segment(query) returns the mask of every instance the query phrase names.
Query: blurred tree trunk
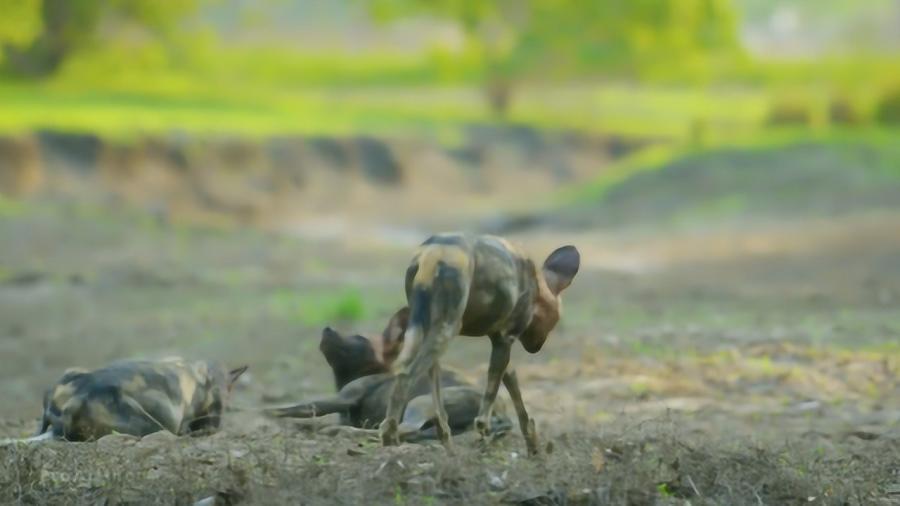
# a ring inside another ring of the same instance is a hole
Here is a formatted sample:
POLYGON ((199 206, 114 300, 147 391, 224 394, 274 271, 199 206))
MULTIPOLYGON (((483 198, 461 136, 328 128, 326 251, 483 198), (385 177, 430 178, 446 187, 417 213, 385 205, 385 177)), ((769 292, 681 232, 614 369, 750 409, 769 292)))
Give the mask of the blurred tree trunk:
POLYGON ((513 92, 512 82, 508 78, 500 77, 494 77, 487 80, 484 90, 488 104, 492 114, 498 119, 506 119, 511 103, 513 92))
POLYGON ((90 36, 94 31, 99 12, 99 4, 95 2, 77 2, 73 0, 43 0, 41 12, 43 27, 41 32, 30 45, 23 48, 5 47, 6 65, 14 74, 27 77, 45 77, 54 73, 69 55, 77 42, 90 36))

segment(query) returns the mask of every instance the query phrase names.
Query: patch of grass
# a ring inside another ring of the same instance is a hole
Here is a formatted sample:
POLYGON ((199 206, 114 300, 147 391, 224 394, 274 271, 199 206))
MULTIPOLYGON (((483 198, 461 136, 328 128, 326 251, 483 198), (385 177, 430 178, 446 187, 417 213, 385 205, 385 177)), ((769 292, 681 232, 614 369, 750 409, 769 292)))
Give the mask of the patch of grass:
POLYGON ((840 147, 864 144, 877 149, 884 159, 879 167, 900 172, 900 149, 895 141, 899 131, 892 129, 877 128, 857 129, 833 129, 826 132, 814 132, 801 128, 783 128, 754 133, 720 141, 709 147, 698 148, 688 145, 652 145, 607 166, 592 182, 561 190, 555 196, 554 201, 558 204, 570 204, 601 199, 609 189, 637 174, 663 169, 669 162, 686 157, 700 155, 712 150, 732 149, 753 150, 775 150, 802 143, 816 143, 840 147))
POLYGON ((555 196, 554 200, 557 205, 574 204, 599 200, 614 186, 641 172, 657 170, 676 157, 683 150, 667 145, 657 145, 643 149, 608 166, 590 183, 577 185, 578 187, 563 189, 555 196))
POLYGON ((0 219, 12 218, 22 214, 25 210, 25 204, 21 201, 6 197, 0 194, 0 219))
POLYGON ((900 150, 895 140, 898 132, 892 129, 835 129, 819 132, 802 129, 783 128, 744 138, 717 142, 712 148, 700 148, 687 144, 658 144, 647 147, 604 168, 593 181, 561 190, 552 197, 545 208, 531 211, 555 215, 556 222, 598 226, 657 225, 678 227, 753 217, 818 216, 844 214, 856 210, 896 208, 900 202, 900 150))
POLYGON ((668 483, 661 483, 657 485, 657 491, 661 496, 666 497, 673 497, 674 493, 670 489, 668 483))
MULTIPOLYGON (((4 114, 0 116, 0 132, 22 133, 41 128, 95 133, 105 137, 127 139, 142 134, 158 134, 176 131, 256 137, 291 134, 347 135, 364 133, 403 135, 431 132, 436 138, 454 138, 452 131, 467 123, 495 123, 478 86, 459 84, 357 86, 331 87, 304 80, 301 87, 267 82, 195 81, 152 83, 89 84, 65 82, 29 86, 0 84, 0 100, 4 105, 4 114)), ((699 117, 714 132, 754 129, 762 121, 766 101, 764 92, 737 92, 727 89, 702 91, 674 87, 584 86, 524 87, 517 92, 507 121, 546 129, 568 129, 628 136, 685 140, 699 117)))
POLYGON ((320 293, 299 293, 289 290, 281 290, 271 295, 269 307, 277 315, 286 317, 291 320, 309 326, 347 322, 356 322, 367 318, 370 311, 361 292, 355 288, 338 291, 324 291, 320 293))
POLYGON ((403 506, 407 503, 401 487, 395 487, 394 500, 394 504, 397 506, 403 506))

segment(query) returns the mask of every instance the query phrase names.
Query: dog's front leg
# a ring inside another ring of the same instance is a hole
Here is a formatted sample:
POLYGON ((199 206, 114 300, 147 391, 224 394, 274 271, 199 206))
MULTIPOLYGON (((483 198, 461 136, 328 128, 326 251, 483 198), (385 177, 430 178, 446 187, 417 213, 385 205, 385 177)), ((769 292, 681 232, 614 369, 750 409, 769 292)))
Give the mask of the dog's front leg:
POLYGON ((509 370, 503 376, 503 382, 510 396, 517 414, 521 431, 526 442, 527 451, 531 455, 535 455, 539 452, 535 425, 533 419, 530 419, 524 404, 515 370, 509 370))
POLYGON ((487 381, 479 412, 474 422, 475 428, 482 438, 486 438, 490 432, 490 420, 493 407, 502 379, 510 360, 512 338, 501 334, 491 334, 490 338, 492 346, 487 381))
POLYGON ((406 406, 408 399, 409 371, 405 365, 401 365, 400 369, 397 373, 388 400, 385 419, 381 423, 379 427, 379 433, 383 446, 400 445, 399 423, 406 406))

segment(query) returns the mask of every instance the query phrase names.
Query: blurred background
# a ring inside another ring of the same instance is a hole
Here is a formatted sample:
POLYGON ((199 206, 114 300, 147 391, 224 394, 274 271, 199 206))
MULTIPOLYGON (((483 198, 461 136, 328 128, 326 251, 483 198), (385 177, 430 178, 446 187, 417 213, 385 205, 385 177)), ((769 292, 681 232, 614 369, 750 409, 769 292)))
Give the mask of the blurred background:
MULTIPOLYGON (((4 196, 56 195, 148 210, 164 220, 246 224, 330 234, 435 221, 425 228, 453 226, 488 213, 529 212, 554 204, 595 201, 613 180, 625 180, 642 167, 659 167, 688 149, 697 152, 725 145, 815 139, 830 147, 839 142, 886 143, 898 115, 898 59, 900 6, 893 0, 803 2, 700 0, 631 2, 521 1, 502 2, 359 0, 350 2, 193 0, 172 5, 151 1, 28 1, 3 2, 0 130, 4 196), (563 188, 582 190, 564 196, 563 188)), ((783 204, 820 214, 861 204, 857 195, 820 195, 818 187, 798 201, 781 188, 783 204)), ((751 196, 706 195, 706 206, 731 216, 753 212, 751 196)), ((816 167, 810 178, 858 178, 843 167, 816 167)), ((634 202, 645 214, 661 217, 659 202, 634 202)), ((667 189, 692 207, 703 207, 694 195, 667 189)), ((612 222, 634 219, 630 212, 607 219, 612 222)), ((734 164, 726 164, 715 178, 727 177, 734 164)))
MULTIPOLYGON (((0 0, 0 352, 0 414, 15 434, 21 420, 38 415, 40 390, 69 365, 95 366, 123 355, 177 353, 251 362, 243 403, 277 402, 331 391, 329 373, 316 348, 323 324, 374 335, 403 301, 402 276, 413 247, 435 230, 458 229, 507 235, 541 258, 560 244, 574 243, 582 250, 582 272, 567 294, 565 319, 541 355, 517 356, 526 397, 541 424, 600 423, 667 410, 703 414, 684 423, 706 430, 781 430, 775 436, 897 431, 900 310, 900 0, 496 0, 251 1, 247 0, 0 0)), ((487 342, 469 339, 451 347, 449 361, 482 382, 487 342)))

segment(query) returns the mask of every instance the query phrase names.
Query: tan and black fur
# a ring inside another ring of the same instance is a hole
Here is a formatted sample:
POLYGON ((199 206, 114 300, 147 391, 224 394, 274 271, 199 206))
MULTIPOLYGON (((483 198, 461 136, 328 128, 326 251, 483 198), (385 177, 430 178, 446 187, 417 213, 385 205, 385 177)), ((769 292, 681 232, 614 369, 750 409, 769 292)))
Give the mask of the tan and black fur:
MULTIPOLYGON (((390 367, 403 344, 403 335, 408 321, 409 311, 405 306, 393 316, 381 336, 370 338, 360 335, 345 336, 327 326, 322 332, 320 350, 333 371, 337 395, 289 406, 265 410, 269 415, 279 417, 306 418, 338 413, 342 425, 365 429, 373 427, 384 419, 395 376, 390 373, 390 367)), ((446 394, 445 402, 450 430, 455 434, 471 429, 478 412, 481 392, 454 371, 442 370, 440 380, 446 394)), ((412 399, 402 416, 400 436, 405 442, 436 438, 435 420, 436 416, 430 397, 430 386, 428 378, 422 378, 410 387, 412 399)), ((499 409, 493 420, 492 428, 498 431, 505 431, 512 425, 499 409)))
POLYGON ((512 343, 518 340, 529 353, 537 353, 541 348, 560 317, 560 293, 571 283, 579 268, 580 256, 575 246, 563 246, 554 251, 540 267, 507 241, 496 236, 472 236, 449 233, 432 236, 420 246, 405 275, 405 290, 411 314, 403 348, 394 366, 396 377, 385 418, 380 427, 381 438, 384 445, 398 444, 398 422, 409 397, 409 387, 427 374, 430 378, 432 398, 437 414, 437 432, 445 446, 450 447, 450 432, 442 398, 439 359, 451 339, 457 335, 490 337, 492 347, 487 382, 475 423, 476 429, 483 435, 489 434, 491 413, 501 381, 505 384, 514 404, 529 453, 537 453, 537 441, 533 421, 528 417, 514 371, 507 371, 512 343))
POLYGON ((46 435, 71 441, 90 441, 114 432, 142 436, 165 429, 177 435, 218 429, 227 398, 236 379, 246 370, 246 366, 229 371, 220 365, 200 361, 190 362, 177 357, 156 361, 122 360, 96 370, 68 369, 59 381, 44 394, 43 413, 37 437, 46 435))

